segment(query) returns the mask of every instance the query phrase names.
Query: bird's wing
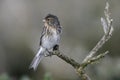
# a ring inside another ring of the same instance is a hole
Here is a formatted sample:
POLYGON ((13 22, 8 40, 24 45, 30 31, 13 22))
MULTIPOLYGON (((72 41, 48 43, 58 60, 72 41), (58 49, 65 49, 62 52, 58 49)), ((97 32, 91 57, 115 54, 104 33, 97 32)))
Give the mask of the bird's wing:
POLYGON ((46 31, 46 27, 44 26, 41 34, 40 41, 39 45, 41 46, 42 42, 42 37, 45 35, 46 31))
POLYGON ((62 32, 62 26, 58 26, 60 27, 57 27, 57 31, 59 32, 60 35, 62 32))

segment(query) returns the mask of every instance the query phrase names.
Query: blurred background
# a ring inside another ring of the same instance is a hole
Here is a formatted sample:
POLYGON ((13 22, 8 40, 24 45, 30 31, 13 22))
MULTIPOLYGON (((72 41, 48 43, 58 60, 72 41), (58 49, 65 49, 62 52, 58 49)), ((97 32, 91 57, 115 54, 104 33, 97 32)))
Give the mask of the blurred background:
MULTIPOLYGON (((44 58, 40 64, 39 63, 39 68, 35 72, 28 69, 31 62, 37 51, 39 46, 39 42, 42 30, 43 25, 42 20, 49 12, 58 16, 62 26, 63 26, 63 31, 60 46, 60 50, 66 55, 74 59, 78 62, 82 62, 82 61, 89 52, 101 38, 104 32, 103 31, 100 20, 101 17, 104 16, 104 9, 106 0, 0 0, 0 80, 79 80, 79 79, 73 67, 62 60, 55 56, 49 57, 44 58)), ((91 78, 93 80, 120 80, 120 46, 119 44, 120 40, 120 0, 109 0, 110 6, 111 15, 114 20, 113 23, 114 28, 113 37, 102 47, 98 53, 105 52, 103 51, 109 50, 110 52, 107 56, 98 62, 98 64, 94 64, 87 67, 86 70, 88 74, 91 78)))

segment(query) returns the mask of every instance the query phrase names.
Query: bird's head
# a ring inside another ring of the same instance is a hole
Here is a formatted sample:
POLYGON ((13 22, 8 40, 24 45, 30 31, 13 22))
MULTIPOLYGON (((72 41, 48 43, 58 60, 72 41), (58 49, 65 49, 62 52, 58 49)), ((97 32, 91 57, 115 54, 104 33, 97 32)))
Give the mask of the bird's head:
POLYGON ((52 14, 48 14, 43 20, 44 23, 49 26, 58 27, 56 26, 60 25, 60 23, 57 16, 56 16, 52 14))

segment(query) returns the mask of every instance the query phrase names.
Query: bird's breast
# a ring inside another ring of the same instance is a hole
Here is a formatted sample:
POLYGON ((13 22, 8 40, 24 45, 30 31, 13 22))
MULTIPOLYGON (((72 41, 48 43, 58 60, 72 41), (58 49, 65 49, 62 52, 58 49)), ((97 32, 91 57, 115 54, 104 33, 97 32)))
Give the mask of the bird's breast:
POLYGON ((60 36, 55 29, 51 29, 50 31, 49 29, 49 34, 45 34, 47 35, 43 36, 42 41, 42 46, 48 49, 54 48, 53 47, 57 44, 59 44, 60 38, 60 36))

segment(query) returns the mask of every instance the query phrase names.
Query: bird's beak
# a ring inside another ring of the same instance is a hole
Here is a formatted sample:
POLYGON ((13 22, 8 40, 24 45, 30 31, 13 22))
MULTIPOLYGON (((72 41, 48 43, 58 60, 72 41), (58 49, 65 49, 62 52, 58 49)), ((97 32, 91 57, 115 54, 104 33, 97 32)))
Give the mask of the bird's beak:
POLYGON ((46 22, 45 18, 44 20, 43 18, 43 22, 46 22))

